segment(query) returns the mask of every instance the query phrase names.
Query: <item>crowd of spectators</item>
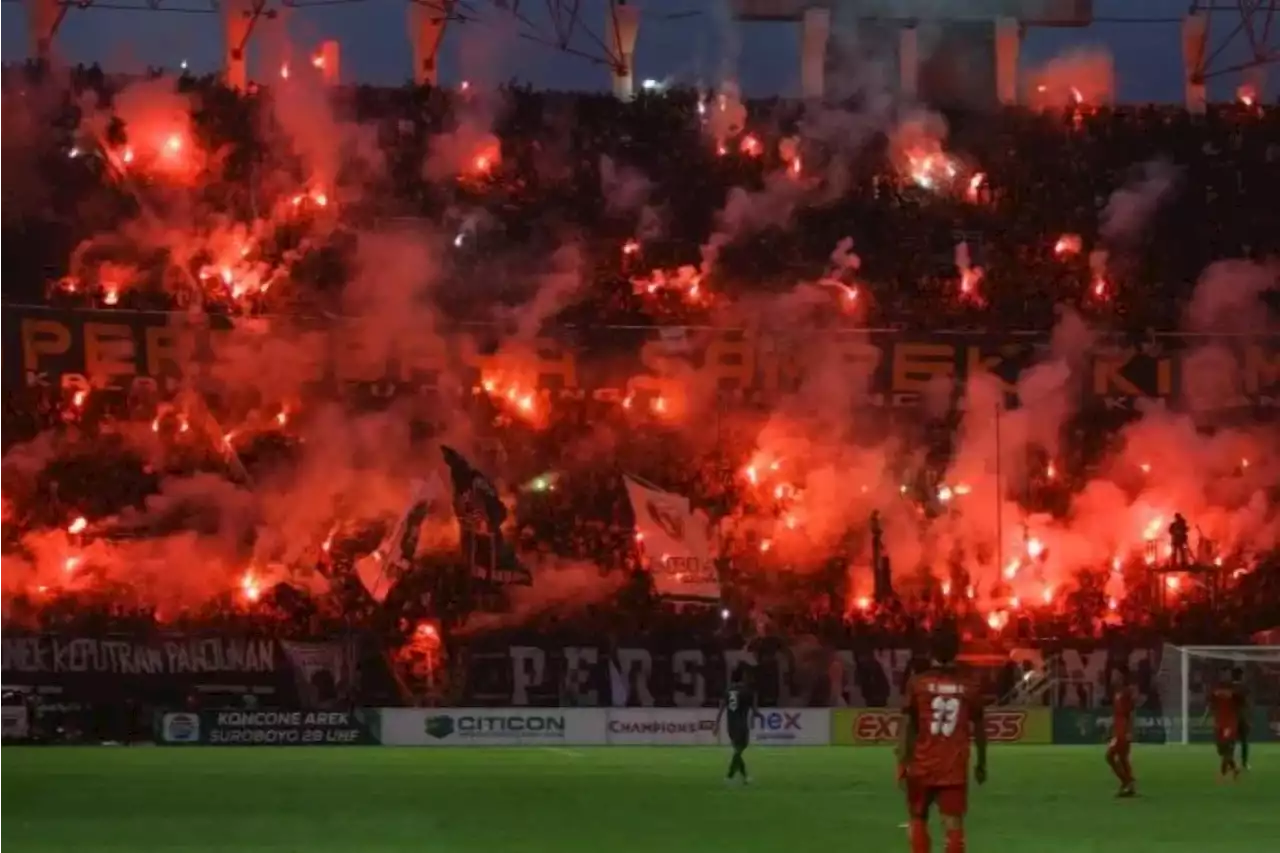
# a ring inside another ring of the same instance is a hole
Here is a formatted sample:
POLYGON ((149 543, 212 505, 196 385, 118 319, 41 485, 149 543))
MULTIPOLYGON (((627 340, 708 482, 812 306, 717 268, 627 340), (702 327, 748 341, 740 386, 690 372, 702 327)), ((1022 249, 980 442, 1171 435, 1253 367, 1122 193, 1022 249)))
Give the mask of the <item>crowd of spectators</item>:
MULTIPOLYGON (((587 256, 591 281, 548 325, 587 327, 715 322, 722 304, 832 276, 832 249, 849 237, 861 264, 834 273, 859 293, 860 310, 841 322, 870 328, 1048 330, 1065 303, 1122 331, 1177 330, 1198 275, 1216 259, 1275 260, 1280 242, 1280 110, 1251 104, 1214 105, 1203 117, 1161 104, 947 114, 936 140, 962 175, 953 188, 913 179, 889 119, 879 126, 863 103, 815 106, 776 100, 746 102, 742 126, 727 137, 708 126, 724 97, 683 90, 641 93, 635 101, 506 87, 496 99, 464 91, 356 86, 331 93, 330 127, 361 127, 363 139, 375 139, 380 166, 344 150, 333 193, 345 205, 341 225, 298 253, 297 235, 276 237, 296 287, 242 306, 205 304, 212 312, 331 310, 348 262, 351 233, 399 218, 466 222, 465 245, 448 261, 441 305, 456 320, 490 319, 494 302, 525 292, 503 284, 516 262, 552 252, 570 237, 587 256), (1102 213, 1145 163, 1170 163, 1175 202, 1156 205, 1120 239, 1100 236, 1102 213), (480 112, 481 99, 501 155, 475 180, 433 176, 425 165, 480 112), (716 232, 730 234, 706 271, 712 299, 656 298, 630 281, 650 270, 703 264, 716 232), (982 270, 977 298, 963 298, 956 248, 963 242, 969 263, 982 270), (761 220, 748 228, 728 221, 743 190, 761 220), (641 200, 620 205, 609 184, 624 169, 641 200), (1080 247, 1063 250, 1063 235, 1079 236, 1080 247), (792 174, 803 190, 778 189, 792 174)), ((734 484, 751 437, 717 425, 710 440, 610 421, 589 403, 565 402, 536 430, 513 426, 484 458, 518 489, 511 535, 534 570, 553 558, 587 562, 620 583, 608 597, 571 612, 551 608, 496 630, 570 639, 681 634, 726 642, 762 631, 820 636, 831 642, 905 643, 943 612, 965 614, 969 602, 933 587, 884 602, 851 602, 846 569, 867 551, 866 530, 851 530, 844 547, 800 572, 766 558, 754 538, 725 539, 726 615, 718 609, 682 609, 653 596, 619 475, 633 471, 684 495, 718 519, 755 512, 734 484), (573 465, 557 456, 574 434, 610 430, 609 460, 573 465)), ((85 136, 90 116, 110 112, 124 90, 150 81, 111 77, 92 67, 58 74, 30 65, 4 69, 7 171, 3 238, 7 305, 153 309, 186 304, 165 287, 171 257, 129 255, 142 280, 109 303, 97 287, 62 288, 77 246, 137 212, 145 188, 124 187, 85 146, 126 144, 129 127, 110 121, 97 139, 85 136)), ((309 637, 362 626, 409 638, 424 620, 459 627, 484 601, 455 576, 450 558, 437 554, 418 566, 379 608, 333 559, 320 562, 336 583, 324 595, 282 582, 246 608, 232 591, 198 611, 162 615, 118 589, 96 598, 18 595, 6 604, 12 618, 33 627, 143 630, 160 622, 178 628, 266 628, 309 637)), ((143 500, 163 476, 189 474, 210 462, 193 458, 164 473, 124 451, 108 411, 70 418, 60 396, 18 388, 5 374, 5 451, 39 432, 56 432, 63 454, 37 475, 36 499, 19 508, 6 487, 6 547, 17 546, 19 524, 56 523, 74 508, 104 517, 143 500)), ((243 217, 306 159, 282 154, 272 101, 286 84, 241 95, 210 79, 183 75, 171 87, 190 99, 194 136, 211 157, 190 194, 190 207, 243 217)), ((1111 621, 1087 578, 1053 608, 1025 613, 1004 629, 1017 638, 1169 637, 1230 642, 1271 625, 1280 596, 1271 562, 1237 583, 1171 612, 1136 594, 1111 621)), ((287 437, 267 436, 239 453, 249 466, 279 464, 295 451, 287 437)), ((1083 453, 1078 468, 1025 499, 1043 504, 1084 476, 1089 460, 1083 453)), ((378 542, 376 526, 348 537, 353 554, 378 542)), ((1098 422, 1074 424, 1080 445, 1097 444, 1098 422)), ((917 435, 946 453, 947 436, 917 435)), ((969 630, 985 634, 988 623, 973 612, 969 630)))

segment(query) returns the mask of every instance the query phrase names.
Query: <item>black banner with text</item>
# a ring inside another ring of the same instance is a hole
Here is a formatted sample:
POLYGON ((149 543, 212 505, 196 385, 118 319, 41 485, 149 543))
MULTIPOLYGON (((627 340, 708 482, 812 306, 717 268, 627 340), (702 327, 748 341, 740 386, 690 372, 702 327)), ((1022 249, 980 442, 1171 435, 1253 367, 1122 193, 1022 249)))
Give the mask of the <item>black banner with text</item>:
MULTIPOLYGON (((914 661, 910 649, 863 651, 827 649, 815 644, 786 644, 767 640, 748 650, 605 648, 593 646, 542 647, 517 645, 485 651, 469 650, 464 704, 482 706, 522 706, 705 707, 717 704, 734 672, 744 664, 754 671, 759 704, 774 707, 897 707, 914 661)), ((1112 670, 1121 669, 1129 673, 1140 693, 1140 707, 1159 707, 1161 649, 1049 648, 1007 648, 984 667, 991 695, 1014 704, 1090 708, 1106 704, 1112 670), (1026 688, 1040 682, 1050 688, 1030 693, 1026 688)))
POLYGON ((64 695, 87 701, 111 701, 123 698, 179 704, 194 694, 253 694, 276 697, 303 707, 321 707, 347 700, 355 686, 354 655, 346 642, 296 642, 257 637, 200 636, 160 636, 151 638, 97 637, 38 634, 3 636, 3 679, 5 684, 58 688, 64 695))
MULTIPOLYGON (((286 364, 298 381, 331 386, 365 386, 384 396, 404 391, 477 392, 489 376, 520 377, 539 397, 619 401, 649 395, 677 400, 694 386, 764 403, 795 389, 816 361, 842 364, 852 387, 869 406, 910 407, 983 374, 1016 401, 1019 377, 1034 365, 1052 360, 1049 334, 874 330, 839 330, 798 340, 783 332, 667 327, 597 327, 557 329, 518 347, 503 343, 497 327, 471 326, 391 340, 371 319, 232 318, 181 314, 4 306, 3 345, 5 383, 163 392, 176 388, 180 377, 197 372, 212 382, 242 374, 251 365, 259 371, 286 364)), ((1057 362, 1073 374, 1081 398, 1110 409, 1131 410, 1142 400, 1217 408, 1280 409, 1280 336, 1211 339, 1170 333, 1135 339, 1101 337, 1088 351, 1057 362)))

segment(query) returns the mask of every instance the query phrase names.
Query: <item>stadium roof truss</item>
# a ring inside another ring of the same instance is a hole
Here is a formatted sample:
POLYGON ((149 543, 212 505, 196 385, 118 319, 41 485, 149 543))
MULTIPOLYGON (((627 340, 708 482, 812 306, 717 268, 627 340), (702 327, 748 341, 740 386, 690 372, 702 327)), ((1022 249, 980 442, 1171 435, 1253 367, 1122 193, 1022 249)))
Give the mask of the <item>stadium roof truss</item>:
MULTIPOLYGON (((64 16, 68 9, 97 9, 164 12, 194 14, 213 14, 219 11, 219 0, 58 0, 57 4, 61 9, 64 16)), ((13 0, 13 2, 22 2, 22 0, 13 0)))
MULTIPOLYGON (((604 32, 598 32, 584 20, 583 7, 602 5, 590 0, 407 0, 441 14, 449 22, 506 28, 514 27, 518 36, 529 41, 603 65, 623 68, 626 64, 620 46, 604 32)), ((625 0, 601 0, 606 7, 604 16, 590 9, 587 17, 609 24, 616 17, 618 7, 627 5, 625 0)), ((317 5, 344 0, 282 0, 288 5, 317 5)))
POLYGON ((1276 25, 1277 10, 1280 0, 1238 0, 1234 2, 1219 0, 1192 0, 1189 10, 1191 14, 1203 14, 1207 22, 1207 43, 1199 69, 1193 69, 1193 76, 1205 80, 1257 68, 1264 68, 1280 61, 1280 27, 1276 25), (1242 46, 1246 56, 1238 60, 1228 52, 1238 52, 1242 46))
MULTIPOLYGON (((450 23, 475 25, 514 30, 519 37, 554 50, 574 55, 596 64, 620 67, 627 65, 615 36, 617 7, 627 5, 626 0, 407 0, 434 12, 450 23)), ((101 9, 196 14, 218 14, 223 6, 220 0, 57 0, 58 16, 53 25, 54 34, 70 9, 101 9)), ((273 0, 285 9, 345 5, 370 2, 375 0, 273 0)), ((251 8, 255 17, 268 14, 272 0, 242 0, 243 5, 251 8)), ((691 17, 702 12, 691 11, 661 16, 667 20, 691 17)))

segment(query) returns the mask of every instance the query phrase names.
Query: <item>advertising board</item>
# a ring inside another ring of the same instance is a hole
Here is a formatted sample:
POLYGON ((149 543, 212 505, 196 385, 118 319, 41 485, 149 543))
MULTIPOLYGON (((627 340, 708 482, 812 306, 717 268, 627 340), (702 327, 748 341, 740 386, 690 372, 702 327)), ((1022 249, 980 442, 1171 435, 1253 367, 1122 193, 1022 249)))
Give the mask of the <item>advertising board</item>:
POLYGON ((717 739, 714 731, 716 714, 715 708, 682 709, 678 708, 624 708, 607 711, 607 743, 614 745, 716 745, 717 739))
POLYGON ((377 744, 366 723, 371 712, 276 710, 212 710, 197 712, 167 712, 160 714, 157 723, 157 742, 166 745, 272 746, 339 746, 377 744))
MULTIPOLYGON (((723 724, 718 737, 715 731, 716 708, 521 709, 459 708, 432 709, 386 708, 378 710, 375 733, 383 745, 426 746, 528 746, 623 745, 714 746, 729 743, 723 724)), ((761 709, 752 724, 752 743, 764 746, 822 745, 829 743, 831 725, 828 709, 769 709, 761 709)))
POLYGON ((527 708, 523 709, 473 708, 380 708, 377 734, 383 745, 416 746, 553 746, 606 744, 606 721, 604 712, 596 709, 527 708))
MULTIPOLYGON (((870 746, 895 744, 898 740, 902 718, 898 709, 838 709, 832 712, 832 743, 839 745, 870 746)), ((1053 723, 1050 710, 1043 708, 987 708, 984 715, 986 732, 989 743, 1047 744, 1052 742, 1053 723)))
MULTIPOLYGON (((609 710, 607 728, 609 745, 727 745, 728 739, 723 720, 718 737, 715 732, 716 708, 681 709, 677 708, 627 708, 609 710)), ((830 741, 830 711, 823 709, 792 709, 764 708, 752 719, 752 744, 764 746, 822 745, 830 741)))
MULTIPOLYGON (((1109 710, 1060 708, 1053 711, 1053 743, 1058 744, 1101 744, 1110 741, 1115 719, 1109 710)), ((1180 722, 1153 712, 1139 711, 1133 717, 1133 740, 1137 743, 1166 743, 1172 730, 1174 740, 1180 739, 1180 722)), ((1250 709, 1250 738, 1254 741, 1270 741, 1280 739, 1280 710, 1255 706, 1250 709)), ((1213 721, 1208 715, 1191 717, 1189 729, 1189 740, 1194 743, 1211 743, 1214 739, 1213 721)))

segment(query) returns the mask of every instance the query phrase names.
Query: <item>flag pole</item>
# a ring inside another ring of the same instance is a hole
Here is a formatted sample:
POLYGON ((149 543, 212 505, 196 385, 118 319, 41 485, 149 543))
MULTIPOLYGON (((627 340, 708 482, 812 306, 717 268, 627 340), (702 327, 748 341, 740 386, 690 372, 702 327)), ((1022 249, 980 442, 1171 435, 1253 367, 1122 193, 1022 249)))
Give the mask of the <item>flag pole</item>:
POLYGON ((996 404, 995 421, 996 455, 995 466, 996 487, 995 491, 996 507, 997 540, 997 551, 998 571, 1003 572, 1005 564, 1003 546, 1003 507, 1002 484, 1002 456, 1001 437, 1002 405, 998 400, 996 404))

